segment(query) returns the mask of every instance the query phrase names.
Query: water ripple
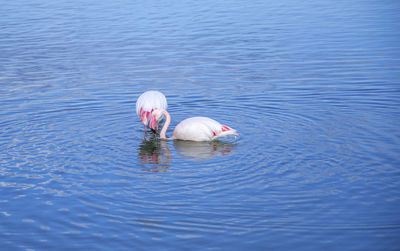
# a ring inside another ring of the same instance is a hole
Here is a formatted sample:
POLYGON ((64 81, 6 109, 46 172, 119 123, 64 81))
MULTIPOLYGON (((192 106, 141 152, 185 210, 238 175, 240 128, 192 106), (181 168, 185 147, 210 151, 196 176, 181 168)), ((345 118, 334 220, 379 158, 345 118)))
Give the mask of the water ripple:
POLYGON ((140 3, 121 1, 86 2, 78 6, 68 1, 42 3, 19 0, 5 3, 0 10, 0 153, 0 220, 0 240, 4 249, 39 249, 44 246, 50 249, 180 249, 184 246, 229 249, 339 249, 394 249, 398 247, 400 191, 398 154, 400 150, 399 115, 399 24, 396 20, 398 7, 395 3, 360 2, 270 2, 256 1, 238 4, 230 2, 140 3), (207 116, 238 130, 240 139, 205 142, 160 141, 157 134, 145 132, 135 113, 135 102, 141 93, 150 89, 157 89, 166 94, 172 121, 168 136, 179 122, 190 116, 207 116))

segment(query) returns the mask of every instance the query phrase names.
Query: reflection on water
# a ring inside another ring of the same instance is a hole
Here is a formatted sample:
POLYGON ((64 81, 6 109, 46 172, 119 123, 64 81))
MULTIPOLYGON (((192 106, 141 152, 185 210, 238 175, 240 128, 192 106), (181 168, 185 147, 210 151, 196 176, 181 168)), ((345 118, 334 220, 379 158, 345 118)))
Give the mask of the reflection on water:
POLYGON ((47 1, 18 0, 2 2, 0 9, 0 234, 1 250, 115 250, 181 250, 191 246, 228 250, 398 250, 400 237, 400 42, 399 1, 189 1, 148 2, 128 1, 47 1), (207 116, 242 132, 239 143, 208 142, 160 141, 158 135, 145 131, 135 113, 135 102, 143 92, 150 89, 162 91, 167 97, 172 120, 168 136, 179 122, 191 116, 207 116))
POLYGON ((171 152, 167 146, 167 142, 158 139, 154 133, 150 133, 148 138, 145 136, 142 142, 139 146, 138 150, 139 158, 143 164, 151 164, 150 167, 152 169, 144 169, 152 172, 164 172, 170 168, 170 163, 172 158, 171 156, 171 152))
MULTIPOLYGON (((172 153, 168 146, 170 141, 160 140, 155 133, 150 133, 150 135, 145 135, 143 140, 138 149, 138 154, 142 164, 151 167, 150 172, 162 172, 169 168, 172 160, 172 153)), ((216 141, 206 142, 197 142, 191 141, 173 140, 173 146, 177 151, 177 153, 185 157, 189 160, 196 161, 203 161, 218 156, 231 154, 233 151, 232 149, 238 144, 235 142, 216 141)))
POLYGON ((201 142, 183 141, 179 140, 174 141, 174 146, 178 151, 178 153, 192 160, 197 161, 205 160, 214 157, 222 155, 227 155, 231 153, 233 148, 237 145, 237 143, 225 142, 221 141, 201 142))

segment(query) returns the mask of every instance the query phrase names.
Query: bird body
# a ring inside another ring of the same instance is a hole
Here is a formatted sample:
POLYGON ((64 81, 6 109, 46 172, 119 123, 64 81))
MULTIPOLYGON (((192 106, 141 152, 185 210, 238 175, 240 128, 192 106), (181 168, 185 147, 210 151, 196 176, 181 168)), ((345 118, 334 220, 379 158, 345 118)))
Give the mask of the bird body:
POLYGON ((191 117, 180 122, 175 128, 173 134, 173 138, 182 140, 201 141, 211 141, 215 139, 227 136, 233 135, 237 135, 235 130, 227 126, 223 125, 216 121, 210 118, 206 117, 191 117))
POLYGON ((166 137, 166 132, 171 120, 169 113, 165 110, 162 111, 158 110, 152 113, 152 115, 155 119, 159 119, 163 114, 166 118, 165 123, 160 133, 160 138, 163 139, 180 140, 203 141, 211 141, 222 137, 231 136, 238 136, 238 133, 233 129, 227 126, 223 125, 216 121, 210 118, 204 117, 192 117, 184 120, 178 124, 174 130, 173 135, 170 139, 166 137))
POLYGON ((147 91, 141 95, 138 99, 136 103, 136 111, 137 115, 141 118, 141 123, 145 124, 145 128, 149 127, 154 130, 158 129, 159 122, 161 119, 161 117, 157 119, 151 115, 152 113, 157 110, 161 111, 166 110, 168 106, 167 101, 164 94, 158 91, 147 91))

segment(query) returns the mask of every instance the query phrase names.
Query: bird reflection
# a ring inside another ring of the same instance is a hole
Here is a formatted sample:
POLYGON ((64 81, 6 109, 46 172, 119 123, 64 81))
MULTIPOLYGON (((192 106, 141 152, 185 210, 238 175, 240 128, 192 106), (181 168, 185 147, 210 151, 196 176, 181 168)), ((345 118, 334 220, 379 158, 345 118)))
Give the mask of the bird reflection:
POLYGON ((202 142, 188 141, 174 140, 174 146, 178 151, 178 153, 192 160, 196 161, 200 161, 212 158, 218 156, 223 155, 227 155, 231 153, 233 148, 238 144, 236 143, 226 142, 220 141, 202 142))
POLYGON ((146 171, 157 172, 166 172, 170 167, 169 165, 172 159, 170 150, 167 146, 167 142, 162 140, 157 139, 156 135, 152 133, 148 139, 145 137, 140 145, 138 150, 140 159, 143 164, 149 164, 151 165, 149 169, 146 169, 146 171))
MULTIPOLYGON (((139 158, 146 168, 143 170, 153 172, 166 172, 170 167, 173 154, 168 147, 169 144, 171 148, 171 141, 161 140, 158 138, 156 134, 152 133, 149 137, 144 138, 138 149, 139 158)), ((226 142, 222 141, 200 142, 190 141, 174 140, 173 145, 176 150, 176 153, 187 158, 188 160, 195 161, 203 161, 218 156, 231 154, 234 147, 236 147, 237 143, 226 142)))

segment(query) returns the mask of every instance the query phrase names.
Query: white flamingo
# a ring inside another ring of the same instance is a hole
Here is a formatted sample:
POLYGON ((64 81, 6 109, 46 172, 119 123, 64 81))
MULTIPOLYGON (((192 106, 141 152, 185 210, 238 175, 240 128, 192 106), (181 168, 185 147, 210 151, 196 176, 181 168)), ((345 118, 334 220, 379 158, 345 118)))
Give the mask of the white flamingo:
POLYGON ((158 91, 147 91, 141 95, 138 99, 136 103, 136 111, 137 115, 141 118, 141 123, 145 124, 145 131, 148 125, 152 130, 158 129, 158 128, 161 117, 157 118, 157 119, 151 115, 155 111, 161 111, 166 110, 168 106, 166 98, 164 94, 158 91))
POLYGON ((238 133, 233 129, 227 126, 223 125, 216 121, 210 118, 206 117, 193 117, 183 120, 175 127, 172 138, 166 138, 166 133, 167 129, 170 124, 171 120, 169 113, 165 110, 156 110, 152 112, 152 116, 156 120, 160 119, 163 114, 166 118, 165 123, 160 133, 160 138, 172 140, 177 139, 181 140, 202 141, 210 141, 214 140, 218 138, 229 136, 238 136, 238 133))

